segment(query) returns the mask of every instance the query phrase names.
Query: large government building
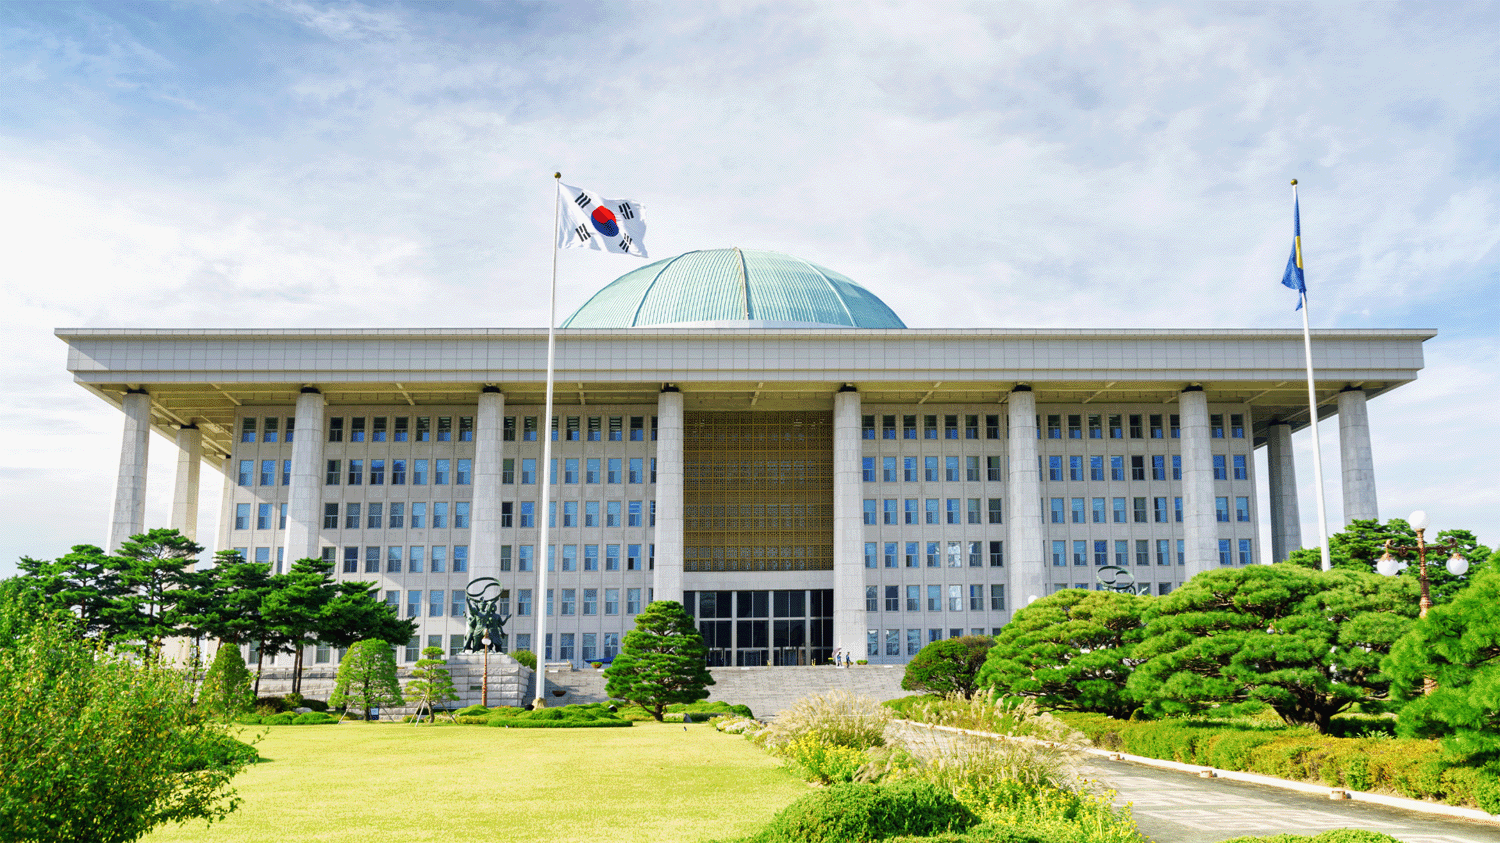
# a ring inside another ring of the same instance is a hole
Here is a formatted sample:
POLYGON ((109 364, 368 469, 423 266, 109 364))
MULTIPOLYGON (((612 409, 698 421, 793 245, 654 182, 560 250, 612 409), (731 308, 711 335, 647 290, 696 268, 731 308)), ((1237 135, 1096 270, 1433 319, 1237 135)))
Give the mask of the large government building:
MULTIPOLYGON (((419 645, 460 646, 466 583, 490 575, 509 587, 510 645, 574 663, 608 659, 651 599, 681 599, 696 617, 716 665, 823 663, 839 647, 877 663, 902 663, 934 639, 999 630, 1019 605, 1062 588, 1098 588, 1100 568, 1119 567, 1154 593, 1167 593, 1201 570, 1277 560, 1301 545, 1290 436, 1310 419, 1300 331, 912 329, 866 288, 832 270, 775 252, 729 249, 690 252, 631 271, 599 291, 558 329, 555 415, 544 419, 546 329, 59 329, 76 381, 123 412, 124 432, 109 548, 143 529, 147 450, 153 430, 179 449, 171 525, 195 536, 201 463, 226 475, 217 545, 281 569, 299 557, 327 558, 341 578, 368 580, 421 631, 403 655, 415 660, 419 645), (1264 445, 1270 499, 1257 499, 1254 451, 1264 445), (1259 508, 1268 507, 1273 547, 1259 547, 1259 508), (542 471, 552 478, 552 507, 540 511, 542 471), (538 613, 548 612, 546 641, 534 640, 538 613), (541 519, 551 522, 550 547, 538 547, 541 519), (537 593, 540 566, 548 566, 546 594, 537 593)), ((1429 330, 1326 330, 1313 335, 1320 415, 1338 414, 1345 518, 1377 517, 1366 400, 1416 378, 1429 330)))

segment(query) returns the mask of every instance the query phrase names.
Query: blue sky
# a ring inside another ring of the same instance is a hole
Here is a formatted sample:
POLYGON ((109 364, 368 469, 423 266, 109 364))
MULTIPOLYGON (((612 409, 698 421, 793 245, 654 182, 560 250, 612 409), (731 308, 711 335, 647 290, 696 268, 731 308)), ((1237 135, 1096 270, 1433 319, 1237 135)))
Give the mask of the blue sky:
MULTIPOLYGON (((555 169, 570 183, 644 203, 653 257, 727 245, 787 251, 845 273, 874 290, 912 327, 1299 327, 1294 295, 1278 284, 1290 241, 1290 178, 1299 178, 1313 327, 1436 327, 1420 381, 1370 403, 1382 517, 1428 509, 1435 527, 1463 526, 1500 545, 1500 457, 1491 439, 1500 431, 1500 149, 1500 8, 1492 4, 498 3, 8 3, 0 4, 0 328, 0 389, 0 575, 22 554, 54 557, 76 542, 103 542, 118 453, 120 417, 70 381, 54 327, 413 326, 544 326, 555 169)), ((558 307, 563 314, 637 262, 616 255, 564 253, 558 307)), ((171 447, 155 440, 149 524, 166 523, 171 447)), ((1305 537, 1315 536, 1309 434, 1298 435, 1305 537)), ((1325 473, 1337 478, 1336 423, 1324 426, 1325 473)), ((218 495, 208 486, 201 532, 211 536, 218 495)), ((1342 513, 1336 484, 1327 499, 1335 529, 1342 513)))

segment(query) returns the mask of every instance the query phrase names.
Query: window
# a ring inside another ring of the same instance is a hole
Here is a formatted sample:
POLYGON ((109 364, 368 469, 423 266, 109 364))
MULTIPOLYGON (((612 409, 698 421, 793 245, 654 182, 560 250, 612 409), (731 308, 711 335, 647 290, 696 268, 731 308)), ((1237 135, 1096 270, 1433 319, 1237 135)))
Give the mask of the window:
POLYGON ((1139 439, 1143 438, 1142 416, 1139 414, 1129 414, 1130 439, 1139 439))
POLYGON ((522 463, 520 484, 525 485, 531 485, 536 483, 536 466, 537 460, 534 458, 523 458, 521 462, 522 463))
POLYGON ((1004 545, 1002 540, 993 540, 988 542, 989 558, 989 563, 990 567, 1004 567, 1004 545))
POLYGON ((926 567, 933 568, 941 567, 941 542, 933 541, 926 542, 926 567))
POLYGON ((1125 500, 1123 497, 1117 497, 1112 499, 1113 519, 1114 523, 1127 523, 1125 500))
POLYGON ((245 443, 254 443, 256 440, 256 430, 257 422, 256 418, 251 417, 242 419, 241 428, 240 442, 245 443))
POLYGON ((450 459, 435 459, 434 464, 433 481, 434 485, 448 485, 450 476, 450 459))
POLYGON ((291 460, 282 460, 281 485, 285 486, 290 485, 291 467, 291 460))
POLYGON ((927 415, 923 417, 923 438, 929 440, 934 440, 938 439, 937 415, 927 415))
POLYGON ((534 565, 534 546, 530 545, 519 545, 517 548, 517 572, 530 572, 535 570, 534 565))
POLYGON ((436 502, 432 504, 432 523, 431 525, 433 529, 446 529, 448 525, 449 502, 436 502))
MULTIPOLYGON (((455 545, 453 548, 453 563, 452 570, 456 573, 463 573, 468 571, 468 551, 469 549, 467 545, 455 545)), ((510 568, 509 560, 509 546, 503 548, 505 554, 502 561, 504 571, 510 568)))
POLYGON ((963 587, 959 585, 950 585, 948 588, 948 611, 964 611, 963 598, 963 587))
POLYGON ((862 508, 863 516, 863 523, 866 525, 875 525, 877 522, 877 501, 873 499, 864 499, 862 508))
POLYGON ((1229 503, 1227 497, 1215 497, 1215 504, 1216 521, 1223 523, 1228 523, 1230 519, 1229 510, 1229 503))
POLYGON ((1174 521, 1177 523, 1183 523, 1183 499, 1180 497, 1174 497, 1174 521))
POLYGON ((1069 479, 1072 481, 1081 481, 1084 479, 1083 474, 1083 456, 1069 456, 1069 479))
POLYGON ((576 458, 566 458, 564 461, 564 477, 563 482, 566 484, 577 484, 579 481, 579 460, 576 458))
POLYGON ((1228 478, 1225 455, 1212 455, 1213 469, 1213 476, 1215 480, 1227 480, 1228 478))
POLYGON ((1089 479, 1092 481, 1104 481, 1104 467, 1103 456, 1089 456, 1089 479))
POLYGON ((241 503, 236 505, 234 522, 236 530, 246 530, 250 528, 249 524, 250 520, 250 503, 241 503))
POLYGON ((1221 414, 1210 414, 1210 437, 1216 439, 1220 439, 1224 438, 1224 416, 1221 414))
POLYGON ((609 458, 606 463, 606 482, 609 484, 620 484, 622 481, 622 460, 619 458, 609 458))
POLYGON ((372 424, 371 441, 376 442, 387 442, 388 422, 387 417, 375 417, 371 419, 372 424))
POLYGON ((939 499, 925 499, 924 503, 925 509, 925 524, 937 524, 941 523, 939 503, 939 499))
POLYGON ((328 432, 328 442, 343 442, 344 419, 341 417, 332 417, 329 419, 328 432))
POLYGON ((404 528, 405 503, 401 502, 392 502, 389 507, 389 515, 388 526, 392 529, 400 529, 404 528))
POLYGON ((457 529, 466 529, 470 527, 470 513, 471 503, 467 501, 459 501, 454 504, 455 513, 454 518, 453 527, 457 529))
POLYGON ((875 466, 875 458, 871 457, 862 457, 862 482, 875 482, 876 477, 875 466))
POLYGON ((452 441, 452 417, 439 417, 437 420, 437 441, 442 442, 448 442, 452 441))
POLYGON ((278 525, 278 529, 285 529, 286 525, 288 504, 286 503, 279 504, 278 525))
POLYGON ((1239 496, 1235 498, 1235 520, 1238 522, 1250 522, 1250 517, 1249 497, 1239 496))
POLYGON ((983 524, 980 505, 982 500, 976 498, 971 498, 967 500, 967 512, 966 523, 971 524, 983 524))
POLYGON ((873 585, 865 587, 865 606, 867 612, 875 612, 879 610, 879 604, 878 587, 873 585))
POLYGON ((968 588, 969 606, 969 611, 984 611, 985 606, 984 591, 984 585, 971 584, 968 588))
POLYGON ((1247 459, 1245 455, 1233 455, 1232 459, 1233 471, 1233 479, 1238 480, 1244 480, 1248 479, 1247 459))
MULTIPOLYGON (((422 600, 422 590, 409 590, 407 598, 407 605, 406 618, 420 617, 420 613, 422 600)), ((414 636, 411 641, 407 646, 407 661, 414 660, 415 655, 412 651, 417 647, 417 640, 414 636)))
POLYGON ((944 438, 948 440, 955 440, 959 439, 958 415, 944 415, 944 438))
POLYGON ((1055 540, 1051 542, 1051 561, 1053 567, 1066 567, 1067 563, 1066 554, 1066 542, 1059 540, 1055 540))
POLYGON ((405 459, 393 459, 391 462, 391 472, 390 477, 392 485, 405 485, 407 477, 407 467, 405 459))
POLYGON ((620 589, 616 588, 605 589, 604 615, 619 615, 620 589))
POLYGON ((1123 481, 1125 478, 1123 456, 1110 456, 1111 475, 1110 479, 1114 481, 1123 481))
POLYGON ((866 542, 864 545, 864 566, 868 569, 873 569, 877 568, 877 558, 878 554, 876 542, 866 542))
POLYGON ((393 431, 393 441, 398 442, 406 442, 409 438, 409 417, 394 417, 393 422, 394 426, 393 431))
POLYGON ((588 417, 587 422, 587 430, 586 441, 595 442, 601 441, 602 435, 601 417, 588 417))
POLYGON ((367 529, 380 529, 382 526, 383 504, 379 502, 369 502, 366 507, 366 525, 367 529))
POLYGON ((932 612, 938 612, 942 611, 942 599, 941 586, 935 585, 929 585, 927 588, 927 603, 926 610, 932 612))
POLYGON ((503 544, 500 548, 500 558, 499 562, 500 570, 504 572, 509 572, 512 568, 512 546, 503 544))
POLYGON ((361 503, 347 503, 345 510, 345 529, 359 529, 361 521, 361 503))
POLYGON ((1244 438, 1244 418, 1243 414, 1230 414, 1230 432, 1231 438, 1244 438))
POLYGON ((638 484, 643 482, 643 458, 630 458, 628 465, 628 482, 632 484, 638 484))
POLYGON ((350 419, 350 442, 362 442, 366 441, 366 417, 354 417, 350 419))
POLYGON ((914 541, 910 541, 905 543, 905 567, 910 568, 916 568, 920 566, 920 558, 919 543, 914 541))
POLYGON ((945 499, 946 524, 957 524, 962 523, 961 499, 953 498, 945 499))
POLYGON ((533 589, 517 589, 517 614, 521 616, 531 616, 533 607, 533 589))
POLYGON ((1172 479, 1180 481, 1182 479, 1181 462, 1181 455, 1172 455, 1172 479))
POLYGON ((639 614, 641 610, 641 588, 631 588, 627 590, 627 598, 626 613, 632 615, 639 614))
POLYGON ((1164 539, 1160 539, 1156 541, 1156 562, 1158 566, 1167 566, 1171 564, 1170 544, 1170 540, 1164 539))
POLYGON ((470 485, 472 482, 472 459, 464 458, 457 460, 457 470, 454 477, 454 481, 455 485, 470 485))
POLYGON ((1086 566, 1089 564, 1088 553, 1088 545, 1087 541, 1079 540, 1072 541, 1072 562, 1074 566, 1086 566))
POLYGON ((898 568, 899 545, 895 542, 886 542, 884 545, 884 567, 889 568, 898 568))
POLYGON ((1165 455, 1154 455, 1151 457, 1152 467, 1152 479, 1160 481, 1166 480, 1165 455))
POLYGON ((1070 502, 1071 510, 1071 523, 1081 524, 1086 522, 1085 498, 1072 498, 1070 502))
POLYGON ((1102 567, 1108 565, 1109 552, 1108 551, 1108 542, 1103 540, 1095 540, 1093 543, 1093 556, 1094 565, 1102 567))
POLYGON ((445 599, 446 595, 444 590, 434 589, 429 592, 429 617, 439 617, 443 616, 445 604, 445 599))
POLYGON ((997 414, 990 414, 985 416, 986 430, 986 439, 993 440, 997 440, 1001 438, 1000 433, 1000 416, 997 414))
POLYGON ((1146 478, 1146 473, 1144 459, 1144 455, 1136 455, 1131 457, 1131 479, 1134 481, 1144 481, 1146 478))
POLYGON ((626 570, 642 570, 641 559, 641 545, 637 544, 627 545, 626 570))
POLYGON ((939 479, 939 469, 938 458, 934 456, 929 456, 924 458, 924 479, 928 482, 937 482, 939 479))
POLYGON ((424 569, 425 552, 425 548, 421 546, 411 546, 408 551, 408 571, 411 573, 422 573, 424 569))
POLYGON ((582 614, 586 616, 598 615, 598 588, 584 588, 583 593, 582 614))
POLYGON ((1229 566, 1233 564, 1231 544, 1231 540, 1227 539, 1222 539, 1218 540, 1219 560, 1220 566, 1229 566))
POLYGON ((1066 523, 1065 512, 1065 499, 1061 498, 1050 498, 1050 522, 1057 524, 1066 523))
POLYGON ((1153 500, 1153 511, 1155 523, 1168 523, 1169 516, 1167 506, 1167 497, 1155 497, 1153 500))
POLYGON ((1122 540, 1116 540, 1114 543, 1114 565, 1121 567, 1129 566, 1129 560, 1128 541, 1122 540))
POLYGON ((1107 523, 1106 506, 1105 498, 1099 497, 1091 498, 1092 523, 1096 523, 1100 524, 1107 523))
POLYGON ((254 460, 240 460, 237 475, 237 485, 242 486, 250 486, 252 482, 252 476, 254 468, 254 460))
POLYGON ((264 486, 271 486, 275 485, 276 471, 276 459, 261 460, 260 467, 259 485, 264 486))
POLYGON ((589 544, 584 546, 584 560, 583 571, 599 571, 599 546, 595 544, 589 544))
POLYGON ((411 529, 426 529, 426 508, 427 504, 424 502, 413 502, 411 505, 411 512, 410 525, 411 529))
POLYGON ((1110 414, 1107 418, 1110 439, 1119 439, 1123 438, 1122 415, 1118 414, 1110 414))
POLYGON ((955 456, 945 457, 945 481, 950 482, 959 482, 961 478, 959 463, 959 458, 955 456))
POLYGON ((1160 414, 1150 414, 1148 418, 1149 437, 1153 439, 1159 439, 1164 438, 1163 423, 1163 416, 1160 414))
POLYGON ((585 514, 584 527, 596 527, 600 526, 600 502, 596 501, 585 501, 585 514))
POLYGON ((1240 565, 1248 565, 1252 564, 1252 539, 1238 539, 1238 548, 1239 556, 1238 561, 1240 565))
POLYGON ((414 459, 412 462, 412 485, 427 485, 428 481, 428 459, 414 459))
POLYGON ((621 527, 622 502, 618 501, 608 501, 606 504, 605 527, 621 527))
POLYGON ((1053 481, 1063 481, 1062 456, 1050 456, 1047 458, 1048 464, 1048 475, 1047 479, 1053 481))
POLYGON ((620 570, 620 545, 616 544, 606 545, 605 570, 610 571, 616 571, 620 570))
POLYGON ((1133 500, 1133 521, 1136 523, 1147 523, 1147 519, 1146 497, 1135 497, 1133 500))
POLYGON ((1150 544, 1149 540, 1139 539, 1135 541, 1136 566, 1148 566, 1150 563, 1150 544))
POLYGON ((1051 439, 1062 439, 1061 420, 1061 415, 1051 414, 1046 416, 1046 438, 1051 439))

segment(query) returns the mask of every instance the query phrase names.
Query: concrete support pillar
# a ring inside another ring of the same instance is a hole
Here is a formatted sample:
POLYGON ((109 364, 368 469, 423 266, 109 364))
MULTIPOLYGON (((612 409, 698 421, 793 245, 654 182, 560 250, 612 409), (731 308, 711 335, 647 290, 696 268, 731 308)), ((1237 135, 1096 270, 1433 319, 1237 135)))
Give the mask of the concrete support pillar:
POLYGON ((198 501, 202 455, 202 437, 200 429, 193 425, 186 425, 178 430, 175 437, 178 450, 176 474, 169 526, 191 539, 197 539, 198 501))
POLYGON ((497 387, 486 386, 479 396, 476 416, 472 522, 470 539, 471 549, 471 578, 499 577, 500 518, 500 501, 502 466, 504 396, 497 387))
POLYGON ((1337 402, 1340 438, 1344 519, 1346 525, 1356 519, 1379 519, 1367 407, 1367 399, 1363 390, 1348 386, 1338 394, 1337 402))
POLYGON ((1269 485, 1269 511, 1271 526, 1272 562, 1284 562, 1291 552, 1301 547, 1300 515, 1292 441, 1292 427, 1286 421, 1271 421, 1267 429, 1267 461, 1269 485))
POLYGON ((110 552, 117 550, 133 535, 144 532, 145 501, 149 439, 151 418, 151 399, 143 390, 131 390, 123 397, 122 406, 124 421, 119 469, 106 548, 110 552))
POLYGON ((835 395, 833 421, 833 483, 834 507, 833 540, 834 568, 833 589, 834 603, 833 646, 857 655, 863 654, 866 631, 864 594, 862 488, 861 397, 853 388, 847 386, 835 395))
POLYGON ((1190 579, 1198 573, 1218 568, 1218 531, 1215 510, 1214 480, 1210 444, 1209 422, 1206 396, 1201 387, 1191 386, 1181 392, 1179 398, 1182 453, 1182 490, 1183 494, 1186 577, 1190 579))
POLYGON ((1048 578, 1044 548, 1044 532, 1041 509, 1035 397, 1029 386, 1019 385, 1010 393, 1008 409, 1008 469, 1007 498, 1008 502, 1006 554, 1009 566, 1009 605, 1012 612, 1024 607, 1033 599, 1046 596, 1048 578))
POLYGON ((659 394, 657 439, 656 524, 654 535, 656 550, 653 584, 655 600, 683 600, 684 519, 684 457, 683 453, 684 435, 683 396, 675 387, 668 386, 659 394))
POLYGON ((298 559, 319 557, 319 534, 321 526, 322 481, 325 403, 321 392, 311 387, 303 387, 296 406, 287 524, 285 535, 284 556, 286 567, 298 559))

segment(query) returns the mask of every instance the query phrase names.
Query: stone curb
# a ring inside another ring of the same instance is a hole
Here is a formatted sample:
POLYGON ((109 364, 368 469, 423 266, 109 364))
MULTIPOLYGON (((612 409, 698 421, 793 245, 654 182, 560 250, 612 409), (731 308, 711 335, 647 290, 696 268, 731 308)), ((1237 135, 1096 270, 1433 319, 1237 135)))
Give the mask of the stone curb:
MULTIPOLYGON (((1225 770, 1146 757, 1092 747, 1085 747, 1081 750, 1086 754, 1111 761, 1117 761, 1190 774, 1203 778, 1218 778, 1256 784, 1338 800, 1347 800, 1380 805, 1420 813, 1474 821, 1500 826, 1500 817, 1477 809, 1460 807, 1414 799, 1281 779, 1260 774, 1225 770)), ((997 734, 901 720, 891 722, 908 726, 943 731, 980 738, 1048 743, 1031 739, 1013 739, 997 734)))

